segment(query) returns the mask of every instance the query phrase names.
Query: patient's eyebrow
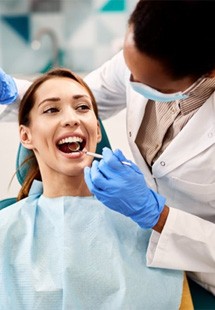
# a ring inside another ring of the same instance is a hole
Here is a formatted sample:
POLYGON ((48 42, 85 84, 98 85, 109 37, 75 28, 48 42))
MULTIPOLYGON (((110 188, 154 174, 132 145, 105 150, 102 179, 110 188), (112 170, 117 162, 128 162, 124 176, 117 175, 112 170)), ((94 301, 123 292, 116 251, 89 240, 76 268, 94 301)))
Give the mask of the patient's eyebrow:
POLYGON ((77 95, 73 95, 72 98, 75 99, 86 98, 90 99, 90 96, 83 94, 75 94, 77 95))
MULTIPOLYGON (((45 102, 51 102, 49 101, 54 102, 61 101, 61 98, 59 97, 49 97, 51 98, 46 98, 39 103, 38 106, 38 107, 45 102)), ((74 96, 73 94, 72 99, 77 100, 81 98, 91 99, 90 96, 83 94, 77 94, 75 95, 74 96)))
POLYGON ((38 107, 44 103, 46 102, 53 101, 51 102, 56 102, 61 100, 61 98, 57 97, 49 97, 51 98, 46 98, 39 103, 38 106, 38 107))

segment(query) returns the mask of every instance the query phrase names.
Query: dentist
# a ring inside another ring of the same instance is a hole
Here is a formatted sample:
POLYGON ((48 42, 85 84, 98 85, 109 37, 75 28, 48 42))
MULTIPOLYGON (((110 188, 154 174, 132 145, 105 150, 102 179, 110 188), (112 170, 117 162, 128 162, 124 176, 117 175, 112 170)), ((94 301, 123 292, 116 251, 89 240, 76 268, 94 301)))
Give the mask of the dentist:
POLYGON ((135 167, 123 167, 119 161, 126 160, 118 149, 113 154, 108 150, 104 150, 101 163, 94 163, 91 169, 85 168, 85 178, 91 191, 108 207, 115 206, 115 210, 128 216, 143 228, 153 228, 154 232, 149 243, 147 254, 147 266, 186 270, 189 277, 215 295, 215 135, 215 43, 213 17, 215 10, 215 2, 191 1, 148 1, 140 0, 130 17, 122 51, 102 66, 87 76, 85 80, 94 92, 99 108, 100 115, 103 119, 111 116, 127 107, 127 131, 128 141, 136 163, 143 174, 135 167))

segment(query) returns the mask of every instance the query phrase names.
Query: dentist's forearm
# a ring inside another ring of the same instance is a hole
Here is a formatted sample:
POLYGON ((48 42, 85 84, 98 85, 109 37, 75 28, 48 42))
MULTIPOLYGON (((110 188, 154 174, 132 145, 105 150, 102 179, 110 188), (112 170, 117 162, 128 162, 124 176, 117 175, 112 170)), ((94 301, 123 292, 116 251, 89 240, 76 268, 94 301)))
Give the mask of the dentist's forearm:
POLYGON ((168 207, 165 205, 160 215, 159 219, 157 223, 153 228, 153 230, 157 231, 157 232, 161 233, 165 225, 169 212, 169 207, 168 207))

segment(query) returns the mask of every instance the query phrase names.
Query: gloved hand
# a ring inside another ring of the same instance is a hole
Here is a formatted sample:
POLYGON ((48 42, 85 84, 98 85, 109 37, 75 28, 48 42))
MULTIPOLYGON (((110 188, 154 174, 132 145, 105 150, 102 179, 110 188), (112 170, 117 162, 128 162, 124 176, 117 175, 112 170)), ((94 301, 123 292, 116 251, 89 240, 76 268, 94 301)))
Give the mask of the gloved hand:
POLYGON ((7 75, 0 67, 0 104, 10 104, 14 102, 18 96, 18 91, 15 83, 13 79, 10 75, 7 75))
POLYGON ((116 150, 113 152, 107 148, 103 148, 103 159, 99 162, 94 160, 91 168, 85 167, 84 173, 85 175, 85 180, 91 192, 105 205, 111 209, 131 218, 134 221, 142 228, 152 228, 157 222, 165 204, 165 198, 155 192, 147 187, 143 174, 135 164, 125 158, 120 150, 116 150), (121 162, 123 161, 131 162, 131 166, 125 165, 121 162))

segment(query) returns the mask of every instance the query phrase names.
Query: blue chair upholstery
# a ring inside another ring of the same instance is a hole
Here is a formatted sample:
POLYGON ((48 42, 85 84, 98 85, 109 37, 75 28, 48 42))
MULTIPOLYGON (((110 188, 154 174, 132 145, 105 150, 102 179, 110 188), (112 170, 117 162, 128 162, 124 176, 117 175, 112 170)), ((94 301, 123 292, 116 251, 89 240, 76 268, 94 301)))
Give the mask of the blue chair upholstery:
POLYGON ((11 197, 13 198, 7 198, 0 201, 0 210, 5 208, 11 205, 17 201, 16 197, 11 197))
POLYGON ((197 310, 215 310, 215 296, 190 279, 188 277, 188 281, 191 294, 193 301, 194 309, 197 310))

